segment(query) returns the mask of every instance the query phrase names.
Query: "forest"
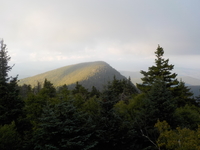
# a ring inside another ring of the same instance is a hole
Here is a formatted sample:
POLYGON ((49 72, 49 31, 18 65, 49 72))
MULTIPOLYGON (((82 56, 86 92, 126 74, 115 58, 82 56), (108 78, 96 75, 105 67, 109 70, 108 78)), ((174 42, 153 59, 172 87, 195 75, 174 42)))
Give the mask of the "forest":
POLYGON ((11 58, 8 53, 6 45, 1 41, 0 46, 0 149, 3 150, 96 150, 170 150, 200 150, 200 97, 194 97, 190 90, 183 81, 177 81, 177 73, 173 73, 174 65, 169 64, 169 59, 164 58, 164 51, 162 47, 158 46, 155 52, 155 64, 149 67, 147 71, 140 71, 143 76, 141 84, 133 85, 129 79, 118 80, 114 76, 112 81, 107 83, 102 91, 97 90, 94 85, 90 91, 77 82, 75 88, 71 90, 65 85, 56 88, 48 79, 44 80, 43 84, 38 83, 34 88, 26 84, 18 86, 18 76, 10 78, 9 73, 13 68, 7 64, 11 58))

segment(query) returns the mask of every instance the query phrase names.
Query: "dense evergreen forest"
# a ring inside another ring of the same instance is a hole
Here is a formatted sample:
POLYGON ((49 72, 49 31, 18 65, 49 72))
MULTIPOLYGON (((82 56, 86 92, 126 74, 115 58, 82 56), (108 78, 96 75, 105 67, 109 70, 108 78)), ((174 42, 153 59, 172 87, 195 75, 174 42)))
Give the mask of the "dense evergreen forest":
POLYGON ((7 64, 11 59, 6 49, 6 45, 1 40, 0 47, 0 128, 0 149, 3 150, 90 150, 154 150, 167 150, 200 150, 200 116, 199 97, 194 97, 182 81, 177 80, 177 74, 173 72, 174 65, 169 65, 169 59, 163 59, 164 51, 159 45, 155 52, 155 65, 148 68, 148 71, 140 71, 143 75, 142 84, 137 84, 137 90, 130 80, 117 80, 114 76, 112 81, 107 83, 103 91, 99 91, 93 86, 91 91, 89 91, 77 82, 76 87, 70 91, 66 85, 56 88, 47 78, 42 85, 38 83, 38 85, 34 87, 25 84, 21 86, 17 85, 18 80, 17 77, 9 77, 8 73, 13 68, 7 64))

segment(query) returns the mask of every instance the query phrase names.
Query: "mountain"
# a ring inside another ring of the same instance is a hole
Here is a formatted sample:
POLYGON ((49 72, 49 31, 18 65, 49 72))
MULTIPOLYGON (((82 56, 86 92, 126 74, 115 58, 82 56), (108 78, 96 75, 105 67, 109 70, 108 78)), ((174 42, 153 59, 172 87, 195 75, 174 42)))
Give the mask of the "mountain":
POLYGON ((38 82, 43 83, 45 79, 45 78, 53 83, 55 87, 61 86, 65 84, 72 88, 74 87, 77 81, 82 85, 88 89, 90 90, 94 85, 97 89, 102 90, 104 85, 106 84, 113 79, 114 75, 117 79, 126 79, 125 77, 120 74, 120 73, 105 62, 101 61, 97 61, 95 62, 88 62, 71 65, 60 68, 36 75, 32 77, 25 78, 20 80, 18 84, 21 85, 26 84, 30 84, 33 88, 38 82))

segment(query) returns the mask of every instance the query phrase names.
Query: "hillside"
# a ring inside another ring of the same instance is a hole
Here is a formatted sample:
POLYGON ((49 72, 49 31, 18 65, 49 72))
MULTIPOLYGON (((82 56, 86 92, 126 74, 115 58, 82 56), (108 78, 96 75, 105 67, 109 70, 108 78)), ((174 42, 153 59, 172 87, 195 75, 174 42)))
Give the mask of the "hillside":
POLYGON ((45 78, 53 83, 55 87, 61 86, 65 84, 69 86, 69 87, 73 87, 77 81, 85 87, 89 89, 90 90, 93 85, 100 90, 102 90, 103 86, 108 83, 107 82, 112 80, 114 76, 118 79, 124 79, 125 77, 120 74, 120 73, 105 62, 101 61, 98 61, 94 62, 89 62, 76 64, 67 66, 53 70, 40 74, 39 74, 35 76, 22 79, 19 81, 19 85, 28 84, 29 84, 34 87, 37 83, 37 82, 41 82, 42 84, 45 79, 45 78))

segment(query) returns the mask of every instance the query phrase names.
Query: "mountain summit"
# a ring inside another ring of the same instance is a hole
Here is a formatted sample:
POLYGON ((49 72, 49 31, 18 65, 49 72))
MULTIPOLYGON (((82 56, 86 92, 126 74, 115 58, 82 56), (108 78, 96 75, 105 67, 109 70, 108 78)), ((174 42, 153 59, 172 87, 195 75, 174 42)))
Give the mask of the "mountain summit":
POLYGON ((28 84, 29 84, 34 87, 38 82, 43 83, 45 79, 45 78, 53 83, 55 87, 61 86, 65 84, 69 86, 69 87, 73 87, 76 83, 77 81, 82 85, 90 90, 94 85, 97 89, 102 90, 104 85, 109 81, 113 80, 114 75, 117 79, 126 79, 125 77, 120 74, 120 73, 105 62, 101 61, 96 61, 94 62, 88 62, 71 65, 63 67, 53 70, 40 74, 36 75, 35 76, 22 79, 19 81, 19 85, 28 84))

